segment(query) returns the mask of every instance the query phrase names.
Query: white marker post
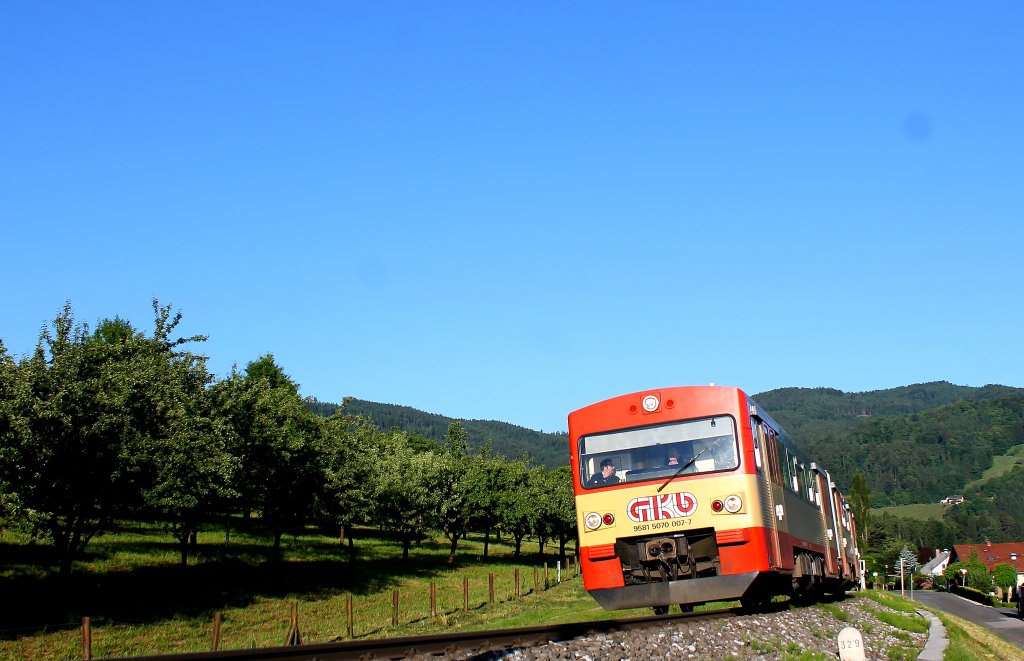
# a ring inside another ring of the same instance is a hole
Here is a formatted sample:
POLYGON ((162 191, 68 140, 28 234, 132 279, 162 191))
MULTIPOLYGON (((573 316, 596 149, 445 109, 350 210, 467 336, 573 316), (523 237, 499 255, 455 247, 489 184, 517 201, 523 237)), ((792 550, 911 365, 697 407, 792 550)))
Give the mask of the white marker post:
POLYGON ((839 633, 838 638, 839 659, 842 661, 865 661, 866 654, 863 637, 860 631, 852 627, 846 627, 839 633))

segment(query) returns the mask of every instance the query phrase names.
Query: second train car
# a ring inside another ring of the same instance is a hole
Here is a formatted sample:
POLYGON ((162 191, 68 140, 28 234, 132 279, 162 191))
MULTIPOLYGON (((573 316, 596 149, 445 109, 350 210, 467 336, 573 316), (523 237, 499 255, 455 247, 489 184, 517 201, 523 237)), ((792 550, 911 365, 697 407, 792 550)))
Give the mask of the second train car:
POLYGON ((706 602, 736 600, 749 607, 765 606, 776 595, 813 599, 824 593, 840 594, 858 583, 860 567, 853 516, 829 473, 798 448, 782 427, 738 387, 686 386, 644 391, 615 397, 569 413, 568 424, 584 587, 605 610, 651 607, 659 614, 676 604, 684 611, 706 602))

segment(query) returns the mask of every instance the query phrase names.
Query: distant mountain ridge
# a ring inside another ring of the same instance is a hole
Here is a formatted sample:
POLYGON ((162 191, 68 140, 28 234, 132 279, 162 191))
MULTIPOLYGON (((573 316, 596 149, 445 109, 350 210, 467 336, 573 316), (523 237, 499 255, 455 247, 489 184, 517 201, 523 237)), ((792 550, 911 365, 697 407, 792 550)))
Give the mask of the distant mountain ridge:
MULTIPOLYGON (((533 465, 544 466, 549 469, 568 464, 568 445, 566 433, 548 433, 532 430, 506 422, 459 419, 425 412, 406 406, 373 402, 351 398, 346 398, 346 412, 368 418, 382 429, 398 428, 410 433, 417 434, 439 443, 443 442, 450 423, 458 421, 467 433, 470 449, 475 450, 489 443, 495 453, 512 459, 526 454, 533 465)), ((339 408, 338 404, 315 402, 306 403, 317 415, 330 416, 339 408)))
POLYGON ((881 390, 849 393, 830 388, 782 388, 751 395, 800 443, 831 433, 847 431, 865 422, 867 418, 887 416, 907 416, 963 400, 974 401, 986 401, 1024 396, 1024 389, 992 384, 980 387, 958 386, 943 380, 881 390))
POLYGON ((793 436, 796 441, 832 473, 841 488, 847 488, 854 473, 866 476, 875 506, 936 502, 942 497, 963 492, 967 484, 979 480, 992 465, 994 457, 1007 453, 1011 448, 1024 442, 1024 389, 997 385, 978 387, 957 386, 944 381, 862 393, 848 393, 826 388, 805 389, 785 388, 753 396, 793 436))

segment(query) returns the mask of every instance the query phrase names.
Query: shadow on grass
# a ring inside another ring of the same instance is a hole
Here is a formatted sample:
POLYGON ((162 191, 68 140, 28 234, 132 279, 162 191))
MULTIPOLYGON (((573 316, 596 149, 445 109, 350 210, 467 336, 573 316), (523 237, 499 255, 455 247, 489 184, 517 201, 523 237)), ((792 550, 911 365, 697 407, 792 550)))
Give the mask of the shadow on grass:
MULTIPOLYGON (((361 531, 356 543, 357 557, 354 566, 348 563, 347 549, 327 541, 304 544, 301 540, 286 551, 286 560, 273 562, 269 543, 247 536, 227 547, 219 544, 200 544, 200 562, 187 566, 165 564, 98 571, 88 561, 122 554, 161 555, 178 554, 177 544, 156 540, 109 540, 86 556, 69 578, 55 575, 56 555, 49 545, 0 544, 0 566, 32 567, 37 570, 0 579, 0 638, 9 639, 42 631, 79 626, 84 615, 98 623, 105 621, 135 624, 151 623, 177 617, 210 617, 215 610, 244 607, 259 599, 296 598, 306 600, 336 596, 340 591, 364 596, 394 587, 402 580, 417 578, 428 580, 485 559, 466 549, 454 565, 447 565, 447 541, 423 541, 403 564, 400 545, 385 557, 360 558, 360 541, 372 538, 387 541, 389 536, 375 531, 361 531), (317 556, 311 559, 294 559, 306 549, 317 556)), ((543 565, 535 553, 517 558, 509 554, 486 558, 488 565, 543 565)))

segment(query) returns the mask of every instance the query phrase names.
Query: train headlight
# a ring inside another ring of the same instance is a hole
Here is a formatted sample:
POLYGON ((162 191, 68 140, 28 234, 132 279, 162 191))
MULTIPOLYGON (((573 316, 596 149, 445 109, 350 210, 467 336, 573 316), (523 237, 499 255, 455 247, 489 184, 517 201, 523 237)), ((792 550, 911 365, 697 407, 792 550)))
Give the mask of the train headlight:
POLYGON ((610 513, 605 513, 602 518, 603 523, 608 526, 612 525, 615 521, 614 515, 610 513))
POLYGON ((716 499, 711 502, 711 508, 714 512, 718 513, 722 511, 724 507, 723 501, 716 499))
POLYGON ((736 513, 740 511, 743 505, 742 500, 738 495, 730 495, 725 499, 724 504, 725 510, 730 513, 736 513))
POLYGON ((602 520, 601 515, 595 512, 589 512, 585 517, 585 525, 588 529, 592 530, 596 530, 601 526, 602 520))
POLYGON ((642 403, 644 410, 650 413, 656 411, 660 405, 660 402, 658 397, 654 395, 649 395, 643 398, 642 403))

